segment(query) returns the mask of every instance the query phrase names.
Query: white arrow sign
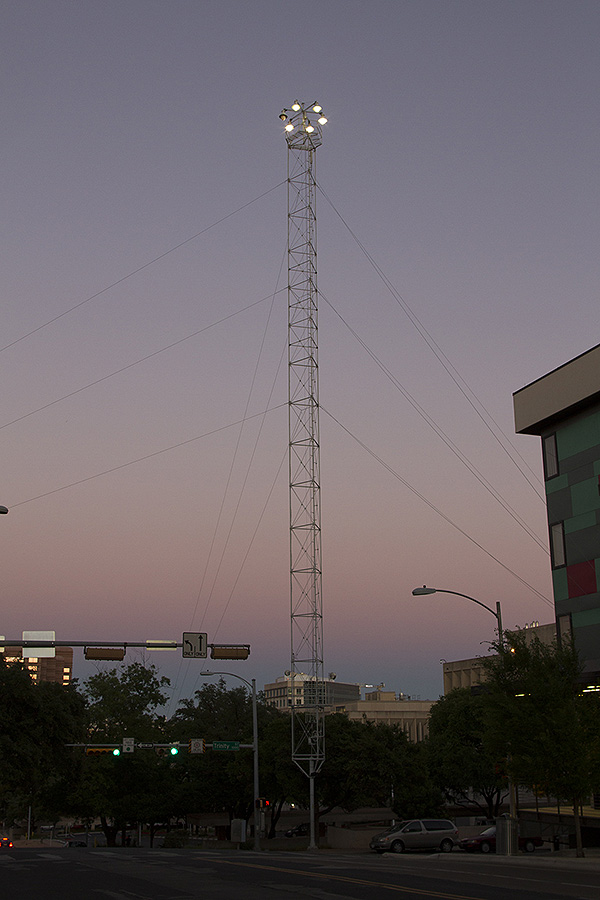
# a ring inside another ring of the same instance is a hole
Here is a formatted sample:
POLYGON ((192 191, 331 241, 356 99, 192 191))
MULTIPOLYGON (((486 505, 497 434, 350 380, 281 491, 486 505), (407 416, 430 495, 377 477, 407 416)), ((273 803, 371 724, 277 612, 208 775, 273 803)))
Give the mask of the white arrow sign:
POLYGON ((207 633, 183 633, 182 646, 182 654, 183 658, 207 658, 207 633))

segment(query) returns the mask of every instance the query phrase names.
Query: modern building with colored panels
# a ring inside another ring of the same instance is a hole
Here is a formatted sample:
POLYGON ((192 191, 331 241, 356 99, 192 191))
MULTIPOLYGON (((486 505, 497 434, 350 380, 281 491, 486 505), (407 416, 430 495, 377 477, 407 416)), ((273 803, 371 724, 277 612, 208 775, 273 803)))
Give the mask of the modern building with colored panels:
POLYGON ((600 344, 516 392, 513 396, 516 432, 541 436, 547 507, 556 620, 560 637, 571 633, 584 665, 584 677, 590 683, 600 683, 600 344))

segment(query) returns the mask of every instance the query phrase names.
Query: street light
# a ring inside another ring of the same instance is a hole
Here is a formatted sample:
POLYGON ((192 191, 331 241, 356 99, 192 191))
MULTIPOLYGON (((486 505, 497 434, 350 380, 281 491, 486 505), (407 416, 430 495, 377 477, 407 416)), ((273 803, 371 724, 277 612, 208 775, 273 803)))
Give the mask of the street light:
POLYGON ((259 791, 259 761, 258 738, 257 702, 256 685, 256 681, 253 677, 251 683, 244 678, 234 673, 224 672, 204 671, 199 674, 205 677, 217 675, 223 675, 236 678, 243 682, 251 689, 252 695, 252 717, 253 739, 253 773, 254 815, 253 820, 254 826, 253 849, 260 852, 260 811, 258 807, 259 791))
MULTIPOLYGON (((412 591, 413 596, 419 596, 437 593, 444 593, 459 596, 471 601, 482 607, 492 614, 497 619, 497 624, 500 648, 504 645, 500 602, 496 601, 496 609, 495 611, 490 607, 475 598, 462 593, 445 589, 438 589, 424 586, 416 588, 412 591)), ((516 800, 514 786, 511 778, 509 781, 509 812, 510 820, 514 821, 516 817, 516 800)), ((509 855, 513 855, 515 849, 510 845, 509 855)))
POLYGON ((466 594, 450 590, 433 588, 424 586, 413 589, 412 596, 419 596, 437 593, 444 593, 459 596, 469 600, 484 608, 496 618, 497 622, 498 633, 500 646, 503 646, 503 634, 501 610, 500 602, 496 601, 496 609, 495 611, 490 607, 478 600, 466 594))

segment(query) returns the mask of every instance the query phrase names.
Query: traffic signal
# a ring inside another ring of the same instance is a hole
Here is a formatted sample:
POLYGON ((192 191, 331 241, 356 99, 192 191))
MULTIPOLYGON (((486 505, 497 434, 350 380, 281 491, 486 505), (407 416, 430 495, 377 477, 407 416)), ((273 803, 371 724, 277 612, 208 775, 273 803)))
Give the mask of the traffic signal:
POLYGON ((178 744, 174 744, 172 745, 164 745, 155 747, 155 752, 160 756, 165 756, 169 755, 176 756, 179 752, 178 744))
POLYGON ((236 646, 222 645, 217 645, 211 644, 211 658, 219 660, 243 660, 247 659, 250 653, 250 649, 249 645, 240 645, 236 646))
POLYGON ((86 747, 85 751, 87 756, 96 756, 110 754, 114 756, 118 756, 121 754, 121 750, 117 747, 103 748, 105 747, 86 747))
POLYGON ((270 808, 270 801, 264 797, 260 797, 256 799, 256 807, 260 809, 270 808))

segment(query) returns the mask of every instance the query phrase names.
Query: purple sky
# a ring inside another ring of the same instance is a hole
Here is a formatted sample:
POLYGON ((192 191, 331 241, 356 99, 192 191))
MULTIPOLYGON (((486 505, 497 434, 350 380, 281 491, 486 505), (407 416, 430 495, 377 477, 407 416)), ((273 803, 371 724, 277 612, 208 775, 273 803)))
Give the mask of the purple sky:
MULTIPOLYGON (((24 629, 54 628, 60 640, 180 639, 183 630, 208 631, 209 641, 251 643, 251 658, 227 668, 262 685, 289 667, 286 335, 286 148, 278 113, 296 99, 321 102, 329 121, 317 158, 318 214, 325 668, 342 680, 385 684, 391 689, 434 700, 442 690, 440 661, 478 655, 493 636, 494 619, 470 602, 450 597, 411 598, 411 588, 424 583, 469 594, 492 606, 500 599, 506 627, 553 619, 538 440, 513 434, 512 392, 597 343, 599 264, 598 116, 600 8, 596 2, 468 2, 323 0, 297 3, 182 0, 5 0, 1 36, 3 79, 2 452, 1 502, 12 509, 2 521, 2 633, 13 639, 24 629), (405 391, 511 507, 509 514, 407 401, 405 391), (490 432, 490 416, 517 449, 535 491, 490 432), (381 267, 383 281, 353 236, 381 267)), ((201 666, 167 653, 152 657, 175 682, 174 698, 192 695, 201 666)), ((76 654, 75 674, 83 678, 95 670, 76 654)))

